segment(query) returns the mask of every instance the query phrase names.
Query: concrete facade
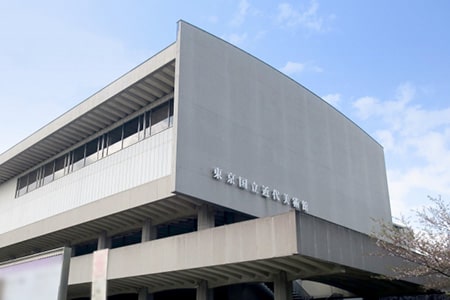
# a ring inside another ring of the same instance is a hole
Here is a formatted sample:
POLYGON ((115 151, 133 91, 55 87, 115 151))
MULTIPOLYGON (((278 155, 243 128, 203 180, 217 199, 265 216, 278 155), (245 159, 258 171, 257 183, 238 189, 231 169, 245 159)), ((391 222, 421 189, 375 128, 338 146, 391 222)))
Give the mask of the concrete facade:
POLYGON ((178 297, 190 298, 193 291, 197 299, 288 299, 308 296, 299 280, 320 282, 348 291, 349 295, 361 296, 390 294, 400 290, 416 291, 417 285, 409 282, 374 280, 374 276, 390 275, 390 266, 398 263, 369 255, 376 247, 367 235, 372 229, 371 219, 391 220, 383 152, 382 147, 346 117, 308 90, 276 70, 240 49, 185 22, 179 21, 177 41, 0 156, 0 261, 65 246, 71 247, 68 299, 119 297, 114 299, 170 299, 178 297), (94 266, 101 253, 108 253, 104 282, 94 278, 94 266), (91 293, 99 285, 104 293, 91 293))
POLYGON ((224 170, 279 190, 308 201, 310 214, 365 233, 371 232, 370 218, 391 220, 383 151, 381 146, 353 123, 320 98, 276 70, 237 48, 188 24, 181 23, 179 29, 177 65, 179 69, 178 81, 177 122, 176 178, 175 191, 203 199, 257 216, 265 216, 288 211, 288 207, 272 201, 264 201, 253 195, 223 184, 211 184, 211 169, 217 166, 224 170))

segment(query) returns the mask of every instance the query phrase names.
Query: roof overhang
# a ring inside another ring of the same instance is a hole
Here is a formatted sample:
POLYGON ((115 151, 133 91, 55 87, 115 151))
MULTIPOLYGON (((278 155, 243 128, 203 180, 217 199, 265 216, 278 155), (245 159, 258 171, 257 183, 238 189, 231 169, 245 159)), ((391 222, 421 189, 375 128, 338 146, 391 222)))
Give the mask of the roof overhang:
POLYGON ((31 135, 19 143, 0 155, 0 184, 23 173, 28 170, 41 164, 58 154, 68 150, 90 137, 105 131, 118 122, 133 117, 147 108, 173 96, 174 90, 176 44, 168 47, 84 101, 31 135))
MULTIPOLYGON (((309 242, 301 239, 301 233, 296 221, 303 216, 292 211, 284 214, 265 218, 261 218, 150 241, 121 248, 109 249, 108 256, 108 294, 136 293, 144 286, 152 293, 167 290, 196 288, 201 281, 207 281, 209 288, 241 283, 270 282, 281 272, 285 272, 288 280, 302 279, 326 283, 363 296, 381 296, 394 295, 400 292, 417 293, 421 291, 419 285, 409 282, 391 279, 376 273, 337 262, 306 255, 298 252, 297 243, 309 242)), ((91 270, 85 266, 91 266, 96 253, 72 258, 69 279, 69 293, 75 297, 88 296, 91 286, 91 270)), ((354 256, 366 256, 365 252, 354 252, 354 256)))

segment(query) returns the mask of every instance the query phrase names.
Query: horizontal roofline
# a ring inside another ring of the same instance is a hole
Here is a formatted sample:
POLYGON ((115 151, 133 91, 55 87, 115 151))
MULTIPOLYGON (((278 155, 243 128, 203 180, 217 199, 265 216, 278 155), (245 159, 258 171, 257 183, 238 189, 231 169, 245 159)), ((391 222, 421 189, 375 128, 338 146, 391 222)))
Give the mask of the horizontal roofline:
POLYGON ((174 61, 176 56, 176 42, 167 47, 91 96, 65 113, 49 123, 0 155, 0 184, 16 176, 37 165, 95 133, 97 129, 103 125, 107 127, 122 118, 115 120, 110 117, 106 118, 105 112, 109 112, 117 117, 130 114, 164 96, 173 92, 174 61), (54 140, 58 137, 58 151, 53 152, 43 143, 47 140, 54 140), (99 125, 94 128, 87 117, 90 113, 90 119, 99 120, 99 125), (129 100, 130 95, 124 95, 128 90, 135 99, 135 103, 129 100), (146 94, 149 99, 141 99, 142 94, 146 94), (144 87, 138 91, 130 91, 139 89, 138 83, 144 87), (48 151, 47 155, 42 153, 44 148, 48 151), (65 140, 59 138, 64 135, 65 140), (106 120, 101 120, 102 115, 106 120))

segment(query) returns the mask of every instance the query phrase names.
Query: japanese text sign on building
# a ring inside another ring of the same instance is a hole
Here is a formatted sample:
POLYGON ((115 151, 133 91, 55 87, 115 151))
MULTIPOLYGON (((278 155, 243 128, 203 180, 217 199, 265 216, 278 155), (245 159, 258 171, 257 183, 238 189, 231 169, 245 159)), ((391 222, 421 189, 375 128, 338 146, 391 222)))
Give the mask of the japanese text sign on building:
POLYGON ((278 189, 269 187, 268 185, 259 184, 254 181, 250 182, 246 177, 239 176, 232 172, 224 172, 220 167, 215 167, 212 171, 212 178, 218 181, 224 182, 224 183, 229 185, 238 187, 240 189, 248 191, 255 194, 259 195, 264 198, 279 202, 285 205, 292 207, 297 210, 305 212, 309 211, 308 210, 308 204, 307 202, 296 197, 291 197, 289 194, 280 192, 278 189))

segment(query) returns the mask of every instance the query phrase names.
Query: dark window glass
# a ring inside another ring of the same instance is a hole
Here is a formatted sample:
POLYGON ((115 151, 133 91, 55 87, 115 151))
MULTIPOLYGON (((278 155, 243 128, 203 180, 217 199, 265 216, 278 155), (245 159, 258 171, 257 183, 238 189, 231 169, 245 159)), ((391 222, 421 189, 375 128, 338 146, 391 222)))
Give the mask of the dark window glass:
POLYGON ((122 126, 118 127, 119 128, 114 129, 108 133, 108 155, 109 155, 116 152, 122 148, 122 126))
POLYGON ((143 114, 139 116, 139 124, 138 135, 138 139, 140 140, 144 139, 145 135, 145 114, 143 114))
POLYGON ((131 120, 124 124, 123 129, 123 147, 136 143, 138 140, 139 119, 138 117, 131 120))
POLYGON ((55 166, 54 179, 57 179, 63 176, 64 174, 65 160, 65 156, 61 156, 55 160, 55 166))
POLYGON ((111 238, 111 249, 130 245, 140 243, 142 238, 142 234, 141 230, 136 232, 132 232, 123 234, 116 235, 112 237, 111 238))
POLYGON ((153 135, 160 132, 165 129, 168 128, 169 106, 167 102, 157 107, 151 111, 151 135, 153 135))
POLYGON ((88 165, 105 156, 118 151, 124 147, 132 144, 152 134, 156 134, 172 125, 173 109, 173 99, 129 121, 122 126, 118 127, 74 150, 67 154, 60 157, 38 169, 18 179, 16 195, 17 197, 35 189, 39 186, 47 184, 63 176, 71 171, 79 169, 86 165, 88 165))
POLYGON ((88 165, 94 162, 98 159, 98 143, 99 139, 98 138, 91 141, 86 144, 86 165, 88 165))
POLYGON ((72 154, 72 171, 78 170, 79 169, 83 167, 85 162, 84 160, 85 156, 85 145, 82 146, 74 150, 72 154))
POLYGON ((79 256, 92 253, 97 250, 97 240, 92 241, 88 242, 85 243, 72 246, 73 255, 75 256, 79 256))
POLYGON ((43 172, 42 185, 44 185, 49 183, 54 180, 53 179, 54 165, 54 161, 52 161, 44 166, 43 168, 43 172))
POLYGON ((100 137, 99 138, 99 146, 98 159, 100 159, 106 156, 107 154, 107 134, 105 134, 100 137))
POLYGON ((28 187, 27 192, 33 191, 33 190, 37 188, 38 174, 38 170, 31 171, 28 175, 28 187))
POLYGON ((174 103, 173 99, 169 101, 169 127, 172 127, 173 125, 173 121, 174 107, 174 103))
POLYGON ((145 137, 147 137, 151 135, 150 129, 151 121, 151 111, 149 111, 145 113, 144 121, 144 125, 145 137))
POLYGON ((24 176, 19 178, 18 183, 17 192, 17 196, 20 196, 26 193, 27 191, 28 178, 28 174, 24 176))

